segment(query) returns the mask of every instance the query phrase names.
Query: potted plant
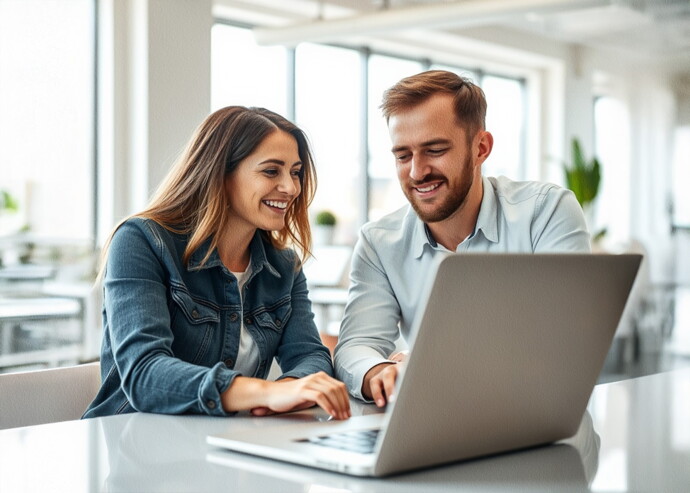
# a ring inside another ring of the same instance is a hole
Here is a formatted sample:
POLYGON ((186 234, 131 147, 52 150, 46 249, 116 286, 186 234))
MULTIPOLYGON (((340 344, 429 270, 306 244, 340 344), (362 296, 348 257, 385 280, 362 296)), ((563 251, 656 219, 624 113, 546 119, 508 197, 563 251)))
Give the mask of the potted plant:
MULTIPOLYGON (((566 186, 574 193, 584 212, 590 227, 593 225, 593 210, 594 202, 599 192, 601 180, 601 164, 595 156, 590 161, 585 158, 578 139, 573 137, 572 142, 571 155, 572 163, 564 163, 564 167, 566 186)), ((595 242, 600 240, 606 233, 606 228, 604 228, 592 235, 592 240, 595 242)))
POLYGON ((321 210, 316 215, 314 220, 315 224, 314 233, 314 243, 317 245, 332 245, 337 221, 335 214, 328 210, 321 210))
MULTIPOLYGON (((4 224, 2 220, 5 212, 12 213, 16 213, 19 208, 18 202, 14 196, 10 194, 7 190, 0 189, 0 236, 11 231, 7 227, 6 229, 7 224, 4 224)), ((4 252, 0 249, 0 268, 3 264, 3 256, 4 252)))

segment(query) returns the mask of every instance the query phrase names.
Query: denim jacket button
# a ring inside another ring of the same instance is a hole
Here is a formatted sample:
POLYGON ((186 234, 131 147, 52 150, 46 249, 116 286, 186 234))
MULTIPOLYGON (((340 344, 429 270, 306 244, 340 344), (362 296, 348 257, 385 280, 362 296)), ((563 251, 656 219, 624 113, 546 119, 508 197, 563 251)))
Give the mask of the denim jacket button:
POLYGON ((199 312, 195 309, 193 309, 192 314, 192 318, 197 319, 199 318, 199 312))
POLYGON ((252 323, 252 319, 249 317, 248 316, 245 320, 245 324, 247 325, 251 325, 252 323))
POLYGON ((232 313, 230 316, 230 320, 231 322, 235 322, 237 321, 239 317, 237 313, 232 313))
POLYGON ((280 319, 277 319, 276 318, 275 323, 277 327, 281 327, 282 323, 280 319))
POLYGON ((211 400, 207 401, 207 407, 210 409, 215 409, 216 405, 215 401, 211 400))
POLYGON ((225 360, 224 363, 227 368, 232 368, 234 365, 234 361, 231 359, 229 358, 225 360))

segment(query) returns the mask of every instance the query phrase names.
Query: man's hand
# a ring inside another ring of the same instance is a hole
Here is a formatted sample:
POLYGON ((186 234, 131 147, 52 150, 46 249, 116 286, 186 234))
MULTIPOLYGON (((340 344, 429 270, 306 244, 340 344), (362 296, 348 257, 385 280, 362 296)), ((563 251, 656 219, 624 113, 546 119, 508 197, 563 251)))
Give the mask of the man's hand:
POLYGON ((388 402, 392 402, 395 397, 395 383, 398 375, 404 367, 404 363, 382 363, 370 369, 365 375, 362 388, 362 392, 365 397, 373 400, 378 407, 383 407, 388 402))

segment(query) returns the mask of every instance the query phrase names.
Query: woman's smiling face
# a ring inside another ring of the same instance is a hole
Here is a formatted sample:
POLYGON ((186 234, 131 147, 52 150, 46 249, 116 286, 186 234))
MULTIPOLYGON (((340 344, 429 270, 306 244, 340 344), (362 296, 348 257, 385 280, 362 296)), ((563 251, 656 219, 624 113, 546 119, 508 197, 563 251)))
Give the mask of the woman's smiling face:
POLYGON ((233 227, 278 231, 284 228, 286 215, 289 208, 301 192, 300 174, 302 167, 296 139, 290 134, 280 130, 276 130, 267 136, 251 154, 241 161, 237 167, 225 180, 225 190, 227 195, 230 213, 230 222, 233 227))

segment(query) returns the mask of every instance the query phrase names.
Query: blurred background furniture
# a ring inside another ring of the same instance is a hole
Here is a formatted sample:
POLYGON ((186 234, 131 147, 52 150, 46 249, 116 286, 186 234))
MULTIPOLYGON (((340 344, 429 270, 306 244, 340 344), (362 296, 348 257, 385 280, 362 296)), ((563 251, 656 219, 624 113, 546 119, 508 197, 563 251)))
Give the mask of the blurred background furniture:
POLYGON ((338 339, 338 333, 348 293, 350 262, 353 247, 341 245, 318 245, 313 248, 313 255, 304 266, 304 272, 309 286, 311 303, 316 317, 316 321, 323 343, 333 352, 338 339))
POLYGON ((90 245, 85 243, 75 244, 58 239, 44 238, 40 239, 27 234, 20 234, 10 237, 3 237, 0 243, 4 265, 0 265, 0 373, 73 364, 97 359, 100 343, 100 291, 94 286, 96 253, 90 245))
POLYGON ((63 421, 80 419, 85 410, 96 395, 100 387, 100 364, 96 362, 74 366, 5 374, 0 374, 0 429, 28 426, 63 421))

